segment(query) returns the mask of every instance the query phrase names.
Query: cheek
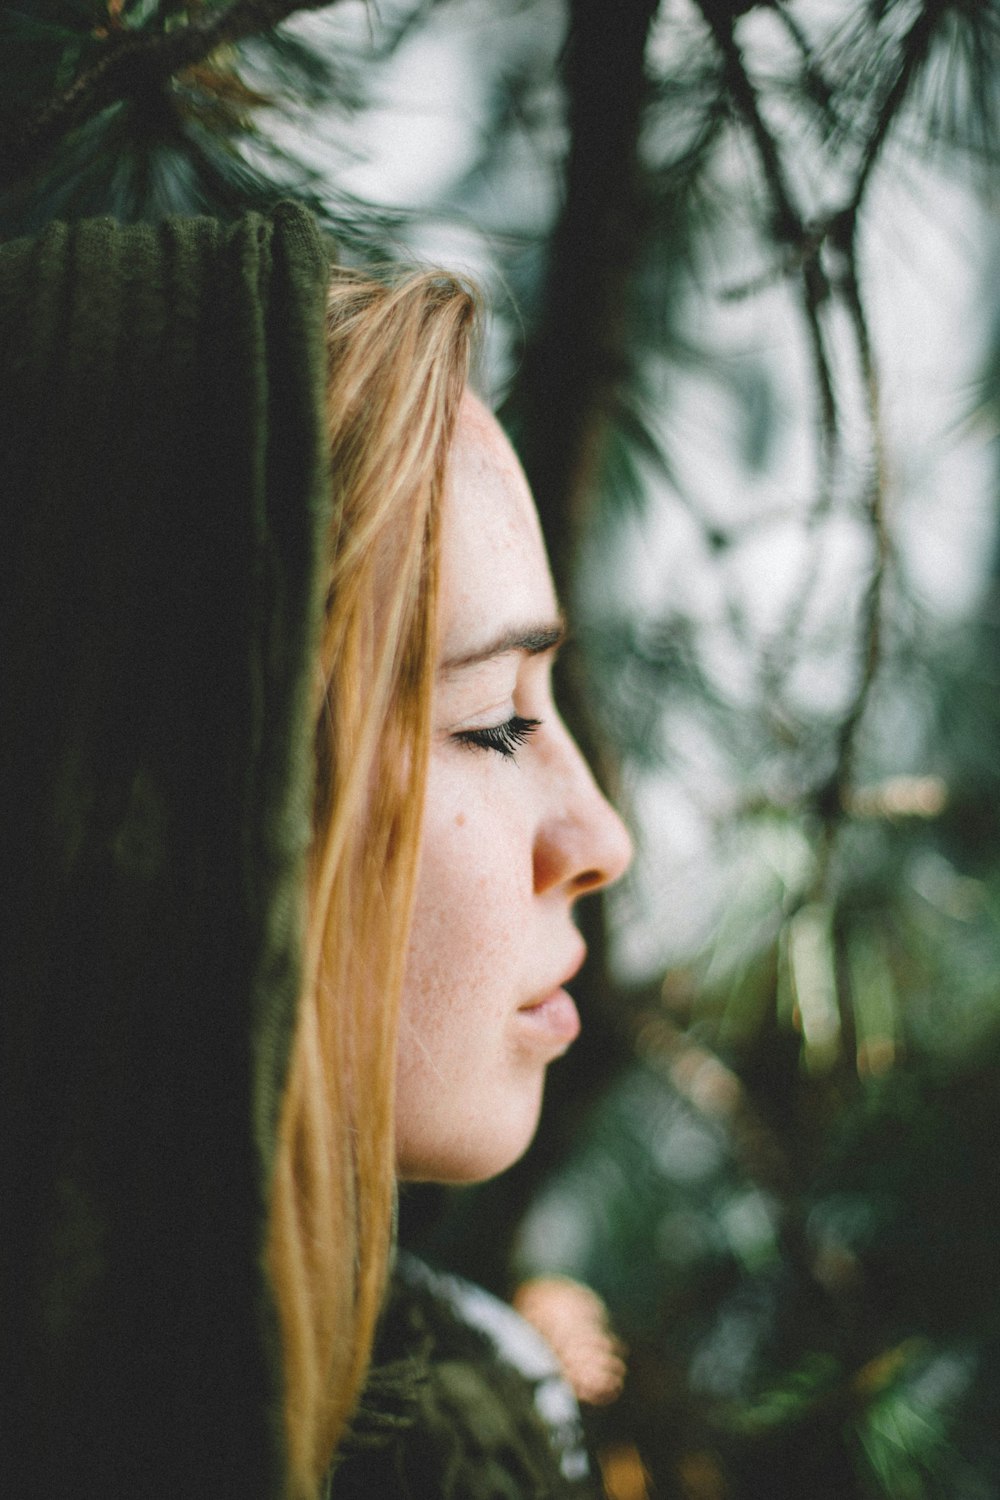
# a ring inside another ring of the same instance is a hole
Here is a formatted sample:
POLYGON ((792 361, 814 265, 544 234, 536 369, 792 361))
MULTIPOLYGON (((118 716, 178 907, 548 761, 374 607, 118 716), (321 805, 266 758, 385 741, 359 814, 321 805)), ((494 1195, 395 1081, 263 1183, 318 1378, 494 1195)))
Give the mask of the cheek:
POLYGON ((429 1030, 441 1031, 452 1011, 484 992, 492 992, 492 971, 510 940, 512 893, 508 884, 511 864, 510 850, 504 846, 502 821, 489 805, 474 807, 452 783, 457 779, 440 776, 429 783, 414 910, 408 953, 404 1004, 413 1020, 419 1013, 429 1030))
POLYGON ((516 965, 519 930, 529 913, 522 898, 525 885, 509 810, 498 798, 461 784, 476 770, 489 783, 474 759, 464 778, 449 766, 433 769, 429 779, 412 923, 406 960, 400 1052, 400 1077, 417 1067, 429 1072, 486 1046, 496 1047, 496 1024, 506 1015, 517 989, 516 965))
MULTIPOLYGON (((523 996, 520 973, 530 912, 523 898, 532 886, 518 870, 516 826, 501 801, 460 787, 458 774, 429 780, 414 918, 408 950, 398 1051, 397 1140, 402 1175, 460 1182, 494 1174, 522 1152, 534 1128, 541 1091, 541 1069, 524 1067, 511 1035, 512 1017, 523 996)), ((473 762, 471 771, 487 770, 473 762)))

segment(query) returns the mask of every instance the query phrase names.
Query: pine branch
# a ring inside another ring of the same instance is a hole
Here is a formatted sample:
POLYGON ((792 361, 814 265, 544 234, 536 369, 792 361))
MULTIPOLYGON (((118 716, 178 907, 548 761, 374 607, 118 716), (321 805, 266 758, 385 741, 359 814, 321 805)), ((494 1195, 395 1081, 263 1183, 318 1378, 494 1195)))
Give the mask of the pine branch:
POLYGON ((777 143, 764 121, 758 106, 756 91, 746 70, 741 52, 735 37, 732 9, 723 0, 697 0, 698 7, 710 30, 723 59, 726 78, 734 104, 751 132, 769 189, 775 213, 774 229, 779 242, 800 246, 804 238, 803 226, 787 183, 777 143))
POLYGON ((296 12, 321 9, 337 0, 235 0, 229 5, 168 32, 117 32, 108 38, 103 54, 64 91, 39 108, 0 146, 8 177, 24 170, 73 129, 115 103, 140 96, 144 91, 162 86, 166 79, 199 63, 219 47, 268 31, 296 12))
POLYGON ((810 40, 788 7, 787 0, 775 0, 773 8, 800 57, 802 69, 801 76, 807 95, 829 122, 833 122, 836 118, 834 89, 818 64, 810 40))
POLYGON ((831 785, 837 814, 844 811, 849 801, 858 733, 882 658, 885 583, 890 549, 885 515, 886 465, 881 416, 880 383, 857 273, 856 261, 853 251, 846 258, 840 286, 852 325, 870 413, 873 466, 865 502, 866 516, 873 544, 874 563, 864 601, 862 616, 862 669, 855 695, 840 725, 837 743, 837 763, 831 785))
POLYGON ((808 230, 794 202, 786 177, 778 145, 760 111, 756 91, 748 74, 735 36, 732 11, 720 0, 696 0, 722 56, 732 101, 752 135, 771 200, 775 235, 779 242, 792 248, 799 269, 801 301, 809 337, 820 411, 821 435, 821 473, 828 473, 836 447, 837 429, 836 401, 820 323, 820 310, 830 291, 818 256, 819 240, 808 230))
MULTIPOLYGON (((863 601, 859 634, 861 669, 855 692, 842 717, 837 730, 833 770, 808 798, 818 813, 822 824, 815 880, 809 897, 814 900, 823 894, 840 824, 851 808, 858 735, 883 657, 885 588, 890 554, 890 541, 886 523, 885 500, 887 486, 879 375, 852 248, 844 253, 844 268, 836 284, 851 323, 870 421, 872 470, 864 501, 864 511, 872 541, 873 567, 863 601)), ((779 692, 781 674, 802 624, 816 576, 797 592, 797 605, 782 629, 782 650, 768 659, 762 676, 772 697, 779 692)))
POLYGON ((839 237, 842 244, 853 238, 855 225, 869 181, 895 119, 919 70, 926 61, 941 14, 939 6, 926 0, 905 38, 900 52, 896 76, 881 103, 858 167, 851 203, 840 218, 839 237))
MULTIPOLYGON (((863 606, 861 629, 861 672, 855 692, 837 729, 834 771, 811 796, 823 822, 817 882, 822 887, 839 825, 848 805, 858 734, 883 655, 884 590, 890 547, 885 522, 885 468, 877 368, 857 273, 854 236, 858 209, 891 124, 929 48, 934 29, 933 7, 924 8, 906 36, 894 82, 884 97, 857 173, 850 206, 819 225, 808 225, 799 211, 785 174, 778 141, 767 126, 735 36, 733 8, 719 0, 698 0, 699 8, 722 56, 731 100, 751 134, 772 205, 775 238, 790 250, 784 273, 798 272, 801 301, 811 348, 821 417, 820 500, 813 510, 814 521, 829 507, 828 481, 836 460, 838 411, 823 334, 820 310, 833 294, 842 299, 852 327, 871 423, 872 473, 864 504, 873 545, 874 563, 863 606), (842 260, 835 283, 831 283, 820 257, 826 245, 842 260)), ((766 662, 764 675, 776 689, 780 664, 787 661, 813 590, 802 589, 792 618, 786 622, 781 651, 766 662)))

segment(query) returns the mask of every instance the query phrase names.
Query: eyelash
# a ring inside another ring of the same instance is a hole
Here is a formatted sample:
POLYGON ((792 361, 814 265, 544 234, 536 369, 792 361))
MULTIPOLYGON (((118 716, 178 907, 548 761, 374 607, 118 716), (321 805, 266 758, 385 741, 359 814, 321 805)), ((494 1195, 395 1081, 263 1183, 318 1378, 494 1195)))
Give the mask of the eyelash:
POLYGON ((492 750, 507 758, 515 758, 519 749, 525 744, 541 724, 539 720, 514 716, 509 720, 494 726, 459 731, 453 736, 459 743, 475 748, 492 750))

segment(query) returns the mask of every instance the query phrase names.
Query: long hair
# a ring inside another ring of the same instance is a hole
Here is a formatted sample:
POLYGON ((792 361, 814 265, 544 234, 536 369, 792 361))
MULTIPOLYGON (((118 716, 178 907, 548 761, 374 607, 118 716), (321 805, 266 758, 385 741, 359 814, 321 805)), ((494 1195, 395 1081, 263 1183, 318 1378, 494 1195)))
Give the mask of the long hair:
POLYGON ((477 307, 472 292, 449 276, 425 271, 391 282, 335 269, 328 299, 326 405, 334 499, 325 623, 322 634, 316 741, 317 776, 303 992, 284 1103, 272 1190, 268 1258, 281 1329, 290 1497, 304 1500, 317 1494, 366 1372, 390 1252, 394 1170, 394 1083, 398 1010, 416 870, 428 747, 436 628, 437 532, 447 456, 467 375, 477 307))

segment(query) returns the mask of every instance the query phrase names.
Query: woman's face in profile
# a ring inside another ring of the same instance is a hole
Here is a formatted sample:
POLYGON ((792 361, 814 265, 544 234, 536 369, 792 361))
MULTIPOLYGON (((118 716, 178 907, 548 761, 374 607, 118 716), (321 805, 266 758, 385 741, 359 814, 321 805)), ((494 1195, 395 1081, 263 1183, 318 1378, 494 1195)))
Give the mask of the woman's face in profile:
POLYGON ((623 825, 601 794, 553 705, 550 675, 562 628, 535 508, 517 460, 496 421, 475 398, 465 396, 451 458, 443 518, 437 671, 420 866, 404 987, 397 1084, 397 1159, 401 1177, 468 1182, 500 1172, 524 1151, 537 1125, 546 1065, 565 1051, 580 1029, 575 1007, 564 989, 582 963, 585 948, 570 915, 576 898, 619 877, 628 864, 632 846, 623 825))

